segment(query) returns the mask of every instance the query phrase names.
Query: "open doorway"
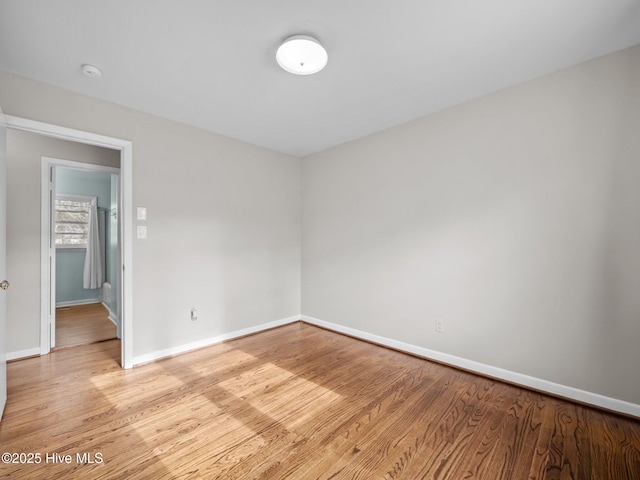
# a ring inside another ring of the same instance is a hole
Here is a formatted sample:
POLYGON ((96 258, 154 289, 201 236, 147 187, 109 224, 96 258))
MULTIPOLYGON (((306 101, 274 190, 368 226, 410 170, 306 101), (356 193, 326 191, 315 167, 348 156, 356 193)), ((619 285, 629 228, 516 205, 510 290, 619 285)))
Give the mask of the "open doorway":
MULTIPOLYGON (((46 262, 49 267, 49 296, 48 322, 50 336, 49 348, 57 348, 88 344, 121 337, 119 286, 121 282, 119 236, 119 168, 43 157, 42 167, 47 176, 47 183, 43 182, 43 197, 42 213, 49 218, 48 258, 46 262)), ((119 166, 119 155, 114 151, 102 151, 103 161, 119 166)))
MULTIPOLYGON (((26 216, 26 205, 32 208, 34 199, 41 196, 32 190, 33 181, 38 180, 38 189, 49 184, 46 177, 33 176, 33 163, 28 158, 14 155, 14 168, 22 174, 12 180, 13 193, 24 193, 19 201, 15 201, 12 212, 16 221, 28 223, 28 229, 12 228, 15 238, 13 243, 20 251, 14 256, 14 275, 22 277, 15 285, 24 287, 14 289, 13 303, 14 309, 12 318, 20 318, 24 321, 14 323, 13 328, 19 331, 11 336, 16 339, 12 354, 13 360, 38 353, 47 354, 50 349, 50 328, 47 322, 51 296, 49 285, 55 271, 50 268, 48 251, 49 227, 49 217, 41 215, 40 221, 33 225, 32 217, 26 216), (34 279, 34 265, 24 263, 37 260, 40 267, 39 281, 34 279), (39 329, 39 350, 34 351, 32 339, 39 329), (32 251, 34 246, 34 234, 38 234, 40 255, 32 251), (35 309, 39 309, 39 325, 33 324, 35 309), (41 298, 38 303, 33 296, 38 294, 41 298), (27 346, 15 348, 19 344, 27 346), (38 289, 35 282, 40 284, 38 289)), ((101 147, 115 151, 120 160, 118 221, 120 225, 119 234, 120 247, 118 271, 122 280, 116 291, 122 340, 120 364, 125 368, 133 367, 132 322, 132 238, 133 221, 128 212, 132 211, 132 143, 129 141, 17 117, 6 115, 6 122, 10 132, 35 134, 26 141, 31 150, 42 143, 42 139, 64 140, 69 144, 101 147)), ((41 170, 41 156, 37 156, 37 169, 41 170)), ((38 211, 42 210, 42 200, 37 199, 38 211)), ((66 155, 61 153, 62 158, 75 158, 66 155)), ((39 155, 48 154, 43 148, 39 155)))

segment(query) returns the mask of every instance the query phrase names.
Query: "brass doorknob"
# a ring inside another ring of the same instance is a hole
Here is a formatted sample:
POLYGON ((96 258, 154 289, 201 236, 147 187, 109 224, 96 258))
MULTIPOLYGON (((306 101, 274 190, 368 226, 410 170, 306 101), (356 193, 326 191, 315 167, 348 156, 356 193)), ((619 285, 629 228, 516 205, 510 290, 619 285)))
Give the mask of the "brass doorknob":
POLYGON ((5 290, 7 290, 9 288, 10 284, 7 280, 2 280, 4 281, 0 282, 0 289, 5 290))

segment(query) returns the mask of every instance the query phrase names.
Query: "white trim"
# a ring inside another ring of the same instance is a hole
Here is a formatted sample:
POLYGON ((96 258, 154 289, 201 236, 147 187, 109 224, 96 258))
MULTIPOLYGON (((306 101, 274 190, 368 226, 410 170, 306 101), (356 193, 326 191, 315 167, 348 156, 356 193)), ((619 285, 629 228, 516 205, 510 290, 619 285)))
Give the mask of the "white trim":
POLYGON ((117 330, 117 337, 121 338, 119 323, 117 312, 114 312, 111 307, 110 304, 105 301, 105 292, 108 288, 110 297, 110 299, 113 300, 111 296, 113 295, 112 288, 111 284, 108 282, 104 282, 102 287, 100 290, 100 302, 103 306, 108 312, 108 317, 111 322, 116 326, 117 330))
MULTIPOLYGON (((86 163, 46 156, 42 156, 57 166, 69 169, 101 173, 114 174, 116 175, 120 173, 120 168, 96 164, 86 163)), ((63 193, 62 195, 70 197, 89 198, 94 198, 93 196, 87 195, 79 195, 63 193)))
POLYGON ((121 330, 117 314, 113 312, 109 306, 103 301, 99 301, 108 312, 108 319, 115 325, 116 329, 116 337, 121 340, 121 330))
POLYGON ((11 352, 6 353, 6 361, 20 359, 28 357, 39 356, 40 354, 40 349, 39 347, 33 348, 19 351, 11 352))
POLYGON ((214 345, 219 343, 259 332, 281 326, 300 321, 300 315, 296 315, 291 317, 240 330, 235 331, 182 345, 152 352, 134 357, 134 365, 138 365, 201 348, 214 345))
MULTIPOLYGON (((120 169, 113 167, 61 159, 55 157, 41 156, 41 291, 41 338, 40 351, 43 355, 49 353, 50 349, 55 347, 56 315, 55 309, 59 306, 55 303, 57 250, 78 249, 75 245, 60 249, 61 246, 55 244, 55 239, 51 229, 55 211, 55 201, 58 197, 87 200, 91 201, 92 205, 97 205, 97 197, 89 195, 63 194, 57 194, 56 173, 58 168, 72 169, 80 171, 108 174, 120 177, 120 169)), ((90 302, 99 304, 99 298, 90 302)), ((80 247, 86 251, 86 245, 80 247)))
POLYGON ((562 397, 640 418, 640 405, 586 391, 511 371, 448 354, 402 342, 308 316, 302 314, 302 320, 307 323, 321 327, 401 351, 454 366, 483 375, 499 379, 562 397))
MULTIPOLYGON (((117 292, 123 329, 121 355, 121 363, 123 368, 131 368, 133 364, 133 291, 132 275, 133 271, 133 220, 130 214, 133 208, 133 146, 131 141, 119 139, 13 116, 5 115, 7 127, 51 137, 119 150, 120 154, 119 196, 120 200, 118 220, 121 222, 119 248, 122 276, 122 281, 117 292)), ((41 332, 41 337, 47 332, 41 332)))
POLYGON ((106 309, 108 312, 108 318, 117 328, 118 326, 118 318, 117 316, 110 308, 105 302, 100 302, 106 309))
POLYGON ((132 143, 129 141, 78 130, 10 115, 5 115, 6 123, 7 127, 15 129, 75 142, 121 150, 132 143))
MULTIPOLYGON (((0 244, 0 277, 4 277, 7 273, 6 239, 7 229, 7 162, 7 132, 5 116, 0 105, 0 244)), ((0 420, 1 420, 7 401, 7 353, 5 340, 7 331, 7 299, 5 293, 0 293, 0 335, 2 338, 0 341, 0 420)))
POLYGON ((119 193, 118 218, 120 222, 120 238, 118 243, 122 272, 122 284, 118 286, 116 294, 119 311, 120 331, 122 344, 121 355, 121 362, 124 369, 133 368, 133 259, 133 215, 129 215, 133 210, 133 146, 130 141, 121 147, 121 173, 119 177, 119 193))
POLYGON ((70 301, 60 302, 56 303, 56 308, 76 306, 84 305, 95 304, 101 303, 99 297, 94 299, 74 300, 70 301))
POLYGON ((51 166, 45 158, 41 158, 41 204, 40 208, 41 222, 41 238, 40 242, 41 246, 40 302, 41 309, 40 320, 40 354, 44 355, 49 353, 52 346, 51 332, 55 330, 50 323, 55 320, 55 296, 51 294, 55 291, 55 275, 51 274, 55 271, 55 247, 52 243, 51 226, 52 221, 55 187, 55 166, 51 166))

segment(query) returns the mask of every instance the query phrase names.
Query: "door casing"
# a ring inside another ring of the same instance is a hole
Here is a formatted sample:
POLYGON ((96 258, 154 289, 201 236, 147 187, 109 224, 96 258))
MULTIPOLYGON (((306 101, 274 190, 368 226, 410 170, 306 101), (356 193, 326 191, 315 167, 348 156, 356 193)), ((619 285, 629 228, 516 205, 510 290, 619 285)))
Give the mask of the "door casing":
MULTIPOLYGON (((41 193, 41 320, 41 332, 48 332, 48 339, 41 335, 40 355, 47 354, 55 345, 56 305, 56 250, 54 236, 54 201, 56 193, 56 183, 55 176, 57 168, 69 168, 83 171, 104 173, 120 175, 120 168, 110 167, 43 156, 42 160, 41 193)), ((122 270, 120 269, 117 285, 122 282, 122 270)), ((120 192, 118 192, 118 210, 121 209, 120 192)), ((118 326, 119 339, 122 337, 122 327, 118 326)), ((118 243, 118 255, 121 256, 120 237, 118 243)), ((118 288, 118 299, 120 302, 121 296, 118 288)))
MULTIPOLYGON (((121 277, 122 281, 119 286, 121 302, 120 307, 122 331, 121 366, 130 369, 133 365, 133 294, 132 275, 133 219, 130 213, 134 210, 132 205, 133 186, 132 182, 133 162, 133 145, 131 141, 116 138, 9 115, 5 115, 6 124, 8 128, 34 133, 64 140, 113 149, 120 151, 120 165, 119 188, 121 204, 119 210, 121 225, 119 242, 121 250, 120 261, 121 277)), ((40 337, 41 355, 49 352, 49 333, 48 328, 41 328, 40 337)), ((41 309, 47 309, 49 293, 41 272, 41 309)), ((48 253, 45 261, 48 262, 48 253)))
MULTIPOLYGON (((0 107, 0 281, 5 280, 6 270, 6 167, 6 118, 0 107)), ((6 356, 6 347, 5 343, 6 331, 6 299, 8 291, 0 290, 0 420, 1 420, 7 398, 6 356)))

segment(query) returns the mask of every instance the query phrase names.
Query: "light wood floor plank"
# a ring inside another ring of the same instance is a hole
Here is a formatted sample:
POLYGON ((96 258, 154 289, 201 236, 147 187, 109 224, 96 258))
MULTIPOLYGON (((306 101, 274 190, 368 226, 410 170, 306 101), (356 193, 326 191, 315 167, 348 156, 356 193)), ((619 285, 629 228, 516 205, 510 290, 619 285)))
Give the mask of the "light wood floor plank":
POLYGON ((114 323, 109 320, 109 314, 107 309, 100 303, 92 303, 94 304, 79 305, 56 308, 56 348, 62 348, 71 346, 88 344, 116 338, 116 327, 114 323))
POLYGON ((514 480, 577 479, 640 480, 640 422, 574 404, 389 350, 298 322, 280 328, 126 370, 119 367, 120 345, 118 340, 59 350, 49 355, 8 364, 8 403, 0 427, 0 451, 42 454, 41 464, 0 464, 0 478, 79 478, 274 480, 279 479, 400 479, 409 480, 510 479, 514 480), (78 464, 76 454, 103 455, 103 463, 78 464), (44 461, 46 454, 73 455, 70 465, 44 461))

